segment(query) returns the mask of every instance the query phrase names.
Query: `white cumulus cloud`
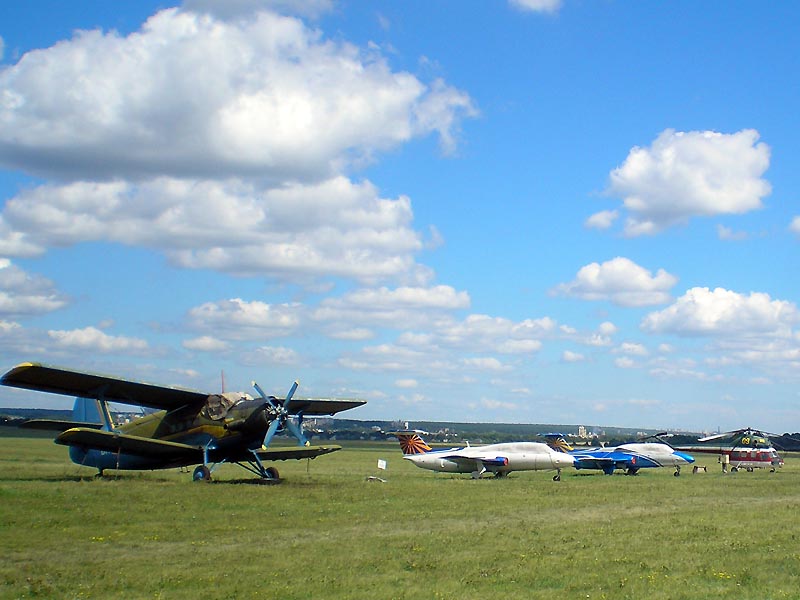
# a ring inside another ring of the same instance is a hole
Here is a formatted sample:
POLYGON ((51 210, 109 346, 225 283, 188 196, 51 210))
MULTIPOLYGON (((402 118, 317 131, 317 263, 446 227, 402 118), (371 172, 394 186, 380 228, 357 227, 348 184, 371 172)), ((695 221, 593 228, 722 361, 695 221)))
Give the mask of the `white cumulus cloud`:
POLYGON ((562 362, 569 363, 573 363, 582 362, 585 360, 585 356, 582 354, 567 350, 562 353, 562 362))
POLYGON ((396 288, 365 288, 352 291, 341 297, 325 299, 313 313, 313 317, 316 321, 331 323, 338 329, 345 325, 351 328, 358 328, 369 325, 397 328, 406 328, 428 325, 435 320, 440 319, 450 311, 468 307, 470 303, 470 298, 467 292, 458 291, 448 285, 426 286, 403 286, 396 288))
POLYGON ((790 231, 799 236, 800 236, 800 216, 796 216, 792 221, 790 225, 790 231))
POLYGON ((229 343, 211 336, 201 336, 196 338, 185 340, 182 344, 183 347, 189 350, 205 352, 220 352, 228 350, 231 347, 229 343))
POLYGON ((759 132, 749 129, 730 134, 707 131, 680 132, 665 129, 648 148, 634 147, 623 164, 611 172, 608 193, 623 199, 623 204, 629 215, 625 228, 628 236, 636 236, 657 233, 668 227, 686 222, 693 217, 745 213, 762 207, 762 199, 771 193, 771 186, 762 176, 770 164, 770 147, 759 141, 759 132))
POLYGON ((256 12, 267 9, 283 14, 290 14, 308 17, 316 17, 333 9, 333 0, 226 0, 222 2, 218 0, 184 0, 183 7, 194 12, 211 14, 222 19, 232 19, 252 16, 256 12))
POLYGON ((602 229, 606 229, 610 228, 619 216, 619 212, 616 210, 606 210, 594 214, 587 218, 584 224, 587 228, 602 229))
POLYGON ((413 259, 423 247, 423 240, 411 227, 413 215, 409 198, 382 199, 373 185, 367 182, 355 184, 343 176, 312 184, 295 184, 277 189, 264 190, 240 180, 188 180, 162 177, 138 184, 118 180, 110 182, 79 181, 61 185, 47 184, 23 191, 7 201, 0 222, 0 249, 6 249, 6 256, 43 254, 47 248, 93 241, 108 241, 148 247, 161 251, 180 267, 210 269, 244 275, 261 274, 298 281, 337 276, 366 281, 394 278, 427 279, 431 274, 413 259))
POLYGON ((800 320, 800 314, 795 304, 781 300, 773 300, 769 294, 753 292, 749 294, 742 294, 721 288, 711 289, 703 287, 697 287, 689 290, 672 305, 663 310, 646 315, 640 327, 645 331, 651 333, 667 333, 685 336, 712 336, 730 338, 746 336, 765 336, 792 337, 792 329, 800 320))
POLYGON ((95 352, 126 353, 140 353, 148 349, 148 342, 142 339, 122 336, 112 336, 94 327, 90 326, 82 329, 68 330, 51 330, 47 332, 54 346, 61 350, 75 350, 95 352))
POLYGON ((572 282, 558 285, 553 293, 589 300, 606 300, 621 306, 635 307, 666 303, 671 299, 669 291, 677 282, 677 278, 660 268, 654 276, 650 271, 623 257, 617 257, 603 263, 591 263, 581 268, 572 282))
POLYGON ((67 301, 64 295, 58 292, 53 283, 44 277, 29 274, 15 265, 8 259, 0 258, 0 317, 18 317, 42 314, 54 311, 66 306, 67 301))
POLYGON ((467 368, 474 369, 481 371, 499 372, 503 371, 507 371, 512 368, 504 364, 496 358, 492 357, 474 357, 472 358, 466 358, 461 361, 467 368))
POLYGON ((299 304, 270 304, 258 301, 246 301, 238 298, 213 302, 208 302, 191 309, 188 314, 189 324, 192 329, 212 332, 215 337, 224 340, 255 340, 286 336, 295 331, 301 324, 303 309, 299 304))
POLYGON ((428 85, 407 72, 394 72, 383 57, 372 48, 364 50, 346 42, 328 40, 298 19, 261 11, 255 18, 226 21, 188 10, 166 9, 150 17, 140 30, 122 38, 117 32, 83 31, 49 48, 27 52, 18 63, 0 72, 0 163, 31 172, 65 178, 180 176, 256 176, 277 181, 324 179, 340 172, 343 166, 369 159, 377 151, 384 150, 437 131, 445 148, 452 149, 460 120, 477 113, 469 96, 438 80, 428 85))
POLYGON ((555 13, 559 10, 562 4, 562 0, 509 0, 511 5, 521 10, 535 12, 555 13))

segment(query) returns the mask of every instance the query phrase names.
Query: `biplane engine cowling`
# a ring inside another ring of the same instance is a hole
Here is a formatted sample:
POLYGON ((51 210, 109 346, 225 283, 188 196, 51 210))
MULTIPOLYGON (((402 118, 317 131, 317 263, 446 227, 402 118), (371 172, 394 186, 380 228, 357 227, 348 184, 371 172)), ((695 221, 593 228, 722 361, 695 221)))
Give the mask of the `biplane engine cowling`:
POLYGON ((246 423, 246 419, 238 419, 224 425, 226 430, 233 431, 244 431, 246 423))
POLYGON ((236 431, 249 434, 256 434, 263 435, 273 418, 270 413, 272 407, 265 403, 250 407, 251 413, 245 417, 236 419, 226 424, 224 427, 230 431, 236 431))

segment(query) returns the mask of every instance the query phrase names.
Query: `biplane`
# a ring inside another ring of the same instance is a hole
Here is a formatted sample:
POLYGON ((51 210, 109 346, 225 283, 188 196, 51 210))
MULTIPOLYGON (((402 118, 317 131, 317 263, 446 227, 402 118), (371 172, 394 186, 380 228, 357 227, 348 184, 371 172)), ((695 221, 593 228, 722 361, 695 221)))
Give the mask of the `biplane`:
POLYGON ((23 425, 32 428, 60 431, 54 442, 68 446, 71 460, 77 464, 97 468, 99 477, 106 470, 151 470, 199 465, 192 472, 195 481, 209 481, 215 468, 224 463, 234 463, 265 480, 279 480, 277 468, 264 466, 264 462, 293 459, 310 459, 342 449, 334 445, 311 446, 303 431, 303 418, 328 416, 366 404, 363 400, 335 399, 303 399, 293 397, 299 383, 295 381, 284 399, 266 395, 258 384, 253 382, 258 399, 242 392, 211 394, 175 387, 156 385, 35 363, 23 363, 8 371, 0 380, 2 385, 37 391, 76 396, 72 421, 32 420, 23 425), (154 411, 123 424, 114 424, 108 403, 130 404, 154 411), (285 430, 297 439, 299 447, 269 447, 274 436, 285 430))

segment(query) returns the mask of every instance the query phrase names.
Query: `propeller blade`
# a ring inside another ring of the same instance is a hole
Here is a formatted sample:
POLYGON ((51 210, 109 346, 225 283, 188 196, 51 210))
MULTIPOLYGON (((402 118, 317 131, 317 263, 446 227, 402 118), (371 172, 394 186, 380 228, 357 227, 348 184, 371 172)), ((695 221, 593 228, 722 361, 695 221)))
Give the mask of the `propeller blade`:
POLYGON ((290 419, 285 423, 291 432, 298 440, 301 445, 306 446, 310 445, 308 441, 305 437, 301 426, 297 424, 294 420, 290 419))
POLYGON ((274 396, 267 396, 263 390, 260 386, 256 381, 252 381, 251 384, 253 388, 257 391, 260 397, 272 406, 275 407, 277 406, 274 396))
POLYGON ((267 430, 262 446, 265 448, 267 448, 279 427, 280 425, 280 418, 275 418, 270 424, 267 430))
POLYGON ((299 381, 295 381, 288 392, 283 404, 283 407, 286 408, 291 400, 299 385, 299 381))

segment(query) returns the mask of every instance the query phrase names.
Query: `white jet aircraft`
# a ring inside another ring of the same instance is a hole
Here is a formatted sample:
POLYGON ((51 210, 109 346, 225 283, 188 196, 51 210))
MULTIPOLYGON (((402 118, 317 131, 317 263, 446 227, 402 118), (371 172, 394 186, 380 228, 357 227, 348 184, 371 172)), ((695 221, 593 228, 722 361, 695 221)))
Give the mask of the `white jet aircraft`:
POLYGON ((389 433, 398 438, 405 458, 418 467, 441 472, 458 473, 471 473, 473 478, 477 479, 487 472, 491 472, 497 477, 504 477, 511 471, 534 470, 557 470, 552 480, 560 481, 561 468, 574 466, 575 458, 571 455, 558 452, 543 443, 527 442, 502 443, 480 446, 455 447, 446 449, 432 449, 420 435, 422 431, 410 430, 389 433))

